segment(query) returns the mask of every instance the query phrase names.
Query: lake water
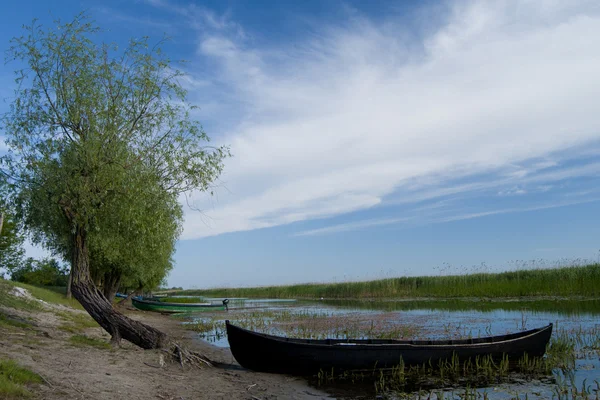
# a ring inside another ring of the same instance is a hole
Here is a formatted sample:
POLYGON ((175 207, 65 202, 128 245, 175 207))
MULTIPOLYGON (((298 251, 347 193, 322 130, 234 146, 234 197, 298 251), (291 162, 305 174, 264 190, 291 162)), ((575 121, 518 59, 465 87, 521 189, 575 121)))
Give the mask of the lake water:
MULTIPOLYGON (((526 301, 505 300, 501 301, 451 300, 345 301, 330 300, 314 301, 280 301, 272 299, 254 300, 240 299, 231 302, 229 312, 198 315, 190 318, 190 322, 213 325, 198 337, 217 346, 228 346, 224 325, 225 318, 254 330, 285 336, 306 337, 368 337, 370 333, 385 334, 406 339, 429 339, 475 337, 497 335, 545 326, 550 322, 554 324, 553 336, 561 334, 577 340, 575 369, 564 372, 555 370, 549 379, 517 380, 513 382, 474 389, 475 398, 504 399, 520 398, 559 399, 597 399, 600 395, 600 300, 551 299, 526 301)), ((460 388, 433 388, 434 392, 444 389, 443 398, 466 398, 460 388)), ((419 398, 417 393, 387 393, 385 398, 419 398)), ((438 395, 427 392, 422 398, 436 399, 438 395)))

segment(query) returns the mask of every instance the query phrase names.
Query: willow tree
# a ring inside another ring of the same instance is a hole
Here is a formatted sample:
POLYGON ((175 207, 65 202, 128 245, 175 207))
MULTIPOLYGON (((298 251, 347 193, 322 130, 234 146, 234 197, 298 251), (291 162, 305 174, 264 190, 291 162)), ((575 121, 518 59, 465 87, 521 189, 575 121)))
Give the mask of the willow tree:
MULTIPOLYGON (((154 287, 159 284, 172 268, 172 255, 174 251, 176 239, 181 231, 182 211, 175 195, 165 190, 155 180, 151 170, 144 170, 142 164, 137 164, 138 171, 129 179, 135 179, 136 183, 118 196, 111 196, 98 212, 94 229, 88 233, 88 243, 90 262, 90 274, 93 281, 100 286, 106 299, 112 299, 122 282, 128 287, 140 290, 154 287)), ((71 234, 62 221, 62 211, 55 207, 38 207, 37 203, 43 199, 46 194, 45 189, 32 191, 28 196, 42 196, 39 201, 30 201, 22 205, 25 222, 34 233, 32 237, 34 242, 43 245, 54 254, 68 260, 72 258, 71 234), (43 232, 53 232, 51 238, 43 232)))
MULTIPOLYGON (((113 299, 121 283, 138 291, 155 287, 164 279, 173 266, 172 258, 175 248, 175 240, 181 231, 182 211, 176 197, 151 181, 147 180, 143 185, 143 193, 128 192, 126 198, 120 198, 119 201, 105 208, 108 212, 100 218, 99 230, 90 235, 90 249, 91 271, 97 282, 101 282, 104 295, 109 299, 113 299)), ((143 178, 144 174, 139 172, 138 179, 143 178)))
MULTIPOLYGON (((18 221, 14 214, 14 210, 12 210, 8 201, 7 192, 8 186, 6 182, 6 175, 0 167, 0 269, 5 269, 10 273, 20 266, 23 259, 24 253, 23 242, 24 244, 24 237, 21 224, 17 224, 18 221)), ((0 278, 2 278, 2 274, 0 271, 0 278)))
MULTIPOLYGON (((12 186, 14 201, 27 222, 37 221, 28 225, 50 247, 50 242, 68 233, 72 273, 72 294, 87 311, 117 342, 121 337, 143 348, 159 348, 169 344, 166 335, 158 330, 128 318, 117 312, 91 279, 90 248, 93 232, 105 232, 100 219, 114 212, 115 217, 123 216, 125 206, 115 206, 126 202, 129 197, 149 198, 158 191, 174 198, 193 190, 207 191, 221 172, 229 149, 208 147, 208 137, 190 114, 193 109, 186 100, 186 93, 179 83, 180 72, 172 68, 159 46, 149 46, 148 38, 134 39, 122 50, 113 45, 98 43, 100 31, 83 13, 69 23, 58 23, 54 29, 45 29, 36 23, 25 27, 25 35, 12 40, 7 57, 26 66, 17 71, 15 99, 4 118, 5 132, 12 151, 4 160, 12 186)), ((126 220, 135 221, 142 213, 133 203, 126 220)), ((152 221, 145 215, 142 225, 152 221)))
MULTIPOLYGON (((20 266, 22 261, 23 261, 24 251, 23 247, 24 237, 22 232, 14 217, 3 209, 1 204, 0 207, 0 267, 11 273, 20 266)), ((0 278, 2 277, 2 273, 0 273, 0 278)))

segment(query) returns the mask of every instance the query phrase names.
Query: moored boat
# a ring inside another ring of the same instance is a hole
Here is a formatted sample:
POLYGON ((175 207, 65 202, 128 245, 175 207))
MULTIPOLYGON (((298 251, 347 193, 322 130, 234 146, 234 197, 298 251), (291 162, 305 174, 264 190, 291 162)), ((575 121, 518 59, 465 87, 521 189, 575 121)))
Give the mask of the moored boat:
POLYGON ((461 362, 487 356, 500 360, 506 357, 511 361, 516 362, 526 354, 530 357, 543 357, 552 332, 552 324, 537 329, 505 335, 455 340, 425 340, 349 339, 325 339, 321 340, 288 338, 258 333, 233 325, 226 320, 227 335, 232 354, 242 367, 256 371, 302 375, 314 374, 321 370, 348 370, 396 367, 401 361, 407 366, 428 363, 435 365, 444 360, 450 360, 455 356, 461 362))
POLYGON ((227 302, 225 299, 221 304, 203 303, 174 303, 148 300, 133 296, 132 301, 133 306, 141 310, 148 311, 153 311, 165 313, 183 313, 207 311, 212 311, 227 310, 227 302))

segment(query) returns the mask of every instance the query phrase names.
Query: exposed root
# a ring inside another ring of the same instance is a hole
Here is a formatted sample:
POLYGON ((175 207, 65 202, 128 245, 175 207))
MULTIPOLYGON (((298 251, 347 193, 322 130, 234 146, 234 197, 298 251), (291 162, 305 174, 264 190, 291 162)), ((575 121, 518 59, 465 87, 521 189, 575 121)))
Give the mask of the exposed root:
POLYGON ((180 346, 178 343, 172 342, 168 349, 163 349, 174 362, 178 362, 183 369, 186 364, 192 367, 201 368, 206 366, 213 367, 214 365, 212 361, 206 357, 198 353, 188 350, 184 347, 180 346))

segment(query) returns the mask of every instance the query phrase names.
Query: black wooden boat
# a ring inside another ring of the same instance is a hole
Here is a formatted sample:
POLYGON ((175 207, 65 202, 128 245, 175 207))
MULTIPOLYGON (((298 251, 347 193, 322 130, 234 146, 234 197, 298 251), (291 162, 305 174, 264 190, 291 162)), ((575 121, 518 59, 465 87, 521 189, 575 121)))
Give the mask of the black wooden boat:
POLYGON ((226 321, 227 334, 232 354, 242 367, 256 371, 302 375, 314 374, 320 370, 346 370, 396 367, 402 360, 406 366, 430 363, 434 366, 441 360, 450 360, 455 355, 460 362, 484 356, 492 356, 496 361, 508 356, 509 362, 517 362, 525 353, 530 357, 543 357, 552 332, 552 323, 544 327, 522 332, 498 336, 456 340, 397 340, 375 339, 358 340, 346 339, 326 339, 320 340, 287 338, 253 332, 236 326, 226 321))

